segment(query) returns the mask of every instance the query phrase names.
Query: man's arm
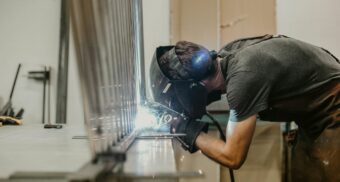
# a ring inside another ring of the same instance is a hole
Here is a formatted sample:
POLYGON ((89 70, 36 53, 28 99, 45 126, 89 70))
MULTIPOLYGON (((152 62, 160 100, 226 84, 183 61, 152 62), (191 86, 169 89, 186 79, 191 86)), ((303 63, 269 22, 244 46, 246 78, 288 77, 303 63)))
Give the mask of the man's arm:
POLYGON ((200 133, 200 134, 197 138, 196 142, 196 146, 206 155, 215 161, 229 168, 235 169, 239 169, 245 161, 247 154, 253 135, 255 129, 256 119, 256 115, 253 115, 242 121, 235 122, 231 121, 228 122, 226 139, 226 143, 216 138, 210 136, 204 133, 200 133))

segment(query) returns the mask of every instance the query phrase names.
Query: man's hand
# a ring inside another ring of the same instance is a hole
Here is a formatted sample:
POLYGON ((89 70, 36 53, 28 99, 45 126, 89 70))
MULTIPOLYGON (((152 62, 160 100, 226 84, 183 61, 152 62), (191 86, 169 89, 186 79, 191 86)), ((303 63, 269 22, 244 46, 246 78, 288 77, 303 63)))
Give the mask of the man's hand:
POLYGON ((183 148, 191 153, 193 153, 197 151, 198 149, 196 145, 195 146, 195 142, 198 136, 201 132, 201 131, 206 132, 208 131, 208 123, 205 123, 193 120, 183 120, 181 121, 176 123, 172 123, 171 128, 171 133, 181 133, 186 134, 185 136, 177 137, 176 138, 182 145, 183 148))

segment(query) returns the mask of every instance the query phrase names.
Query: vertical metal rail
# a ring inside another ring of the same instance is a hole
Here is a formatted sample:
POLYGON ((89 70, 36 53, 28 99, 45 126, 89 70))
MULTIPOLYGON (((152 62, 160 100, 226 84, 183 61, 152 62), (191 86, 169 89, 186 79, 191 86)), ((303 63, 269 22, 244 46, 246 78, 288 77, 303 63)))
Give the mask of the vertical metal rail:
POLYGON ((59 50, 58 76, 57 85, 58 90, 57 88, 56 119, 56 123, 61 123, 65 124, 66 123, 67 115, 67 98, 68 64, 69 42, 69 27, 70 23, 69 8, 67 0, 62 0, 61 3, 60 29, 59 50))
POLYGON ((89 137, 92 151, 94 156, 118 148, 126 143, 125 140, 130 140, 130 137, 134 130, 137 108, 137 104, 141 103, 141 98, 145 99, 145 86, 143 54, 143 42, 141 0, 71 0, 72 15, 72 19, 80 78, 85 111, 85 122, 89 137))
POLYGON ((124 78, 123 74, 124 72, 122 69, 123 50, 121 46, 118 45, 122 45, 122 36, 121 34, 123 33, 121 29, 122 27, 120 17, 121 19, 121 13, 120 9, 123 7, 120 7, 120 2, 117 0, 115 5, 113 5, 115 9, 116 15, 115 13, 116 20, 115 25, 120 25, 116 27, 115 37, 117 37, 116 42, 118 46, 117 46, 118 51, 116 52, 118 57, 117 64, 118 62, 118 76, 119 80, 118 84, 119 104, 119 108, 120 116, 119 120, 120 124, 120 128, 119 129, 121 134, 119 139, 121 140, 123 139, 125 135, 124 124, 125 118, 125 114, 123 110, 124 106, 124 101, 125 97, 124 94, 126 90, 124 88, 124 78))
MULTIPOLYGON (((127 132, 126 131, 126 127, 127 113, 125 112, 126 104, 126 94, 127 90, 126 85, 126 75, 121 77, 121 84, 122 90, 121 95, 122 97, 121 108, 120 108, 123 115, 122 118, 122 128, 123 134, 122 138, 126 136, 127 132)), ((123 15, 124 11, 123 7, 124 8, 122 3, 124 3, 123 0, 117 0, 118 22, 119 33, 120 37, 118 45, 126 44, 126 42, 124 42, 125 34, 124 34, 126 30, 125 31, 124 17, 123 15)), ((120 63, 121 72, 120 74, 122 75, 127 72, 126 71, 125 69, 126 63, 123 61, 127 61, 125 59, 125 49, 121 46, 119 46, 120 50, 120 59, 118 60, 120 63)))
POLYGON ((145 71, 144 54, 144 50, 143 29, 143 18, 142 5, 142 1, 138 0, 132 0, 133 4, 133 11, 132 9, 133 17, 133 25, 135 36, 134 35, 134 40, 136 48, 134 50, 135 61, 135 65, 139 65, 136 68, 136 72, 138 78, 140 78, 136 80, 137 84, 137 89, 141 93, 137 95, 137 101, 140 102, 144 102, 146 99, 146 92, 145 71))
POLYGON ((134 139, 135 134, 134 130, 137 111, 137 105, 140 104, 145 97, 145 86, 143 54, 142 9, 141 0, 70 0, 73 30, 78 64, 85 115, 85 123, 88 135, 93 160, 82 168, 76 175, 69 178, 78 181, 86 181, 86 179, 97 179, 104 171, 109 172, 118 163, 124 162, 124 153, 127 149, 134 139))
MULTIPOLYGON (((112 67, 114 73, 113 76, 113 82, 111 86, 111 90, 114 94, 114 100, 113 98, 112 103, 113 109, 112 107, 113 114, 113 119, 115 131, 115 135, 116 141, 115 139, 114 145, 115 145, 119 142, 122 135, 122 131, 120 130, 121 124, 121 114, 122 114, 119 109, 121 100, 119 90, 120 92, 119 85, 120 76, 119 73, 119 67, 118 62, 113 62, 112 67)), ((116 19, 115 8, 116 6, 111 2, 113 1, 109 1, 107 2, 108 12, 108 17, 109 29, 107 33, 108 33, 110 38, 114 43, 116 40, 116 29, 114 29, 114 27, 117 21, 116 19)), ((118 52, 116 44, 110 44, 111 52, 112 52, 112 56, 114 56, 118 54, 118 52)))

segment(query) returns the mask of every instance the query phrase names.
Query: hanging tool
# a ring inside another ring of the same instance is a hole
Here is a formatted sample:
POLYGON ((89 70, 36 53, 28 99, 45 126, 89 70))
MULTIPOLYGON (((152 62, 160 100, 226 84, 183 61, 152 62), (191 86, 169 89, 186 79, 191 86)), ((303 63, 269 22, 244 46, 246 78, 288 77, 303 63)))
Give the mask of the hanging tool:
POLYGON ((45 122, 45 114, 46 92, 46 84, 47 82, 50 78, 50 73, 46 66, 44 66, 44 70, 40 71, 29 71, 28 73, 28 77, 29 79, 33 79, 37 81, 42 81, 43 83, 43 95, 42 112, 42 124, 46 123, 45 122))

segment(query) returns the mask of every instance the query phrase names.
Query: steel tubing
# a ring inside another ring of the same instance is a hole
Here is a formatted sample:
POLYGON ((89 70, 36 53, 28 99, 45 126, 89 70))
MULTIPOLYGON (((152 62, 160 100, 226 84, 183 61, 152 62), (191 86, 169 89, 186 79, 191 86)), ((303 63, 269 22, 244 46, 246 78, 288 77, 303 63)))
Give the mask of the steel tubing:
POLYGON ((83 101, 85 110, 85 122, 89 137, 93 155, 110 150, 113 146, 118 147, 134 130, 137 109, 137 105, 141 102, 141 98, 145 98, 143 51, 141 4, 140 0, 70 0, 71 6, 72 26, 74 35, 76 52, 82 90, 83 101))

